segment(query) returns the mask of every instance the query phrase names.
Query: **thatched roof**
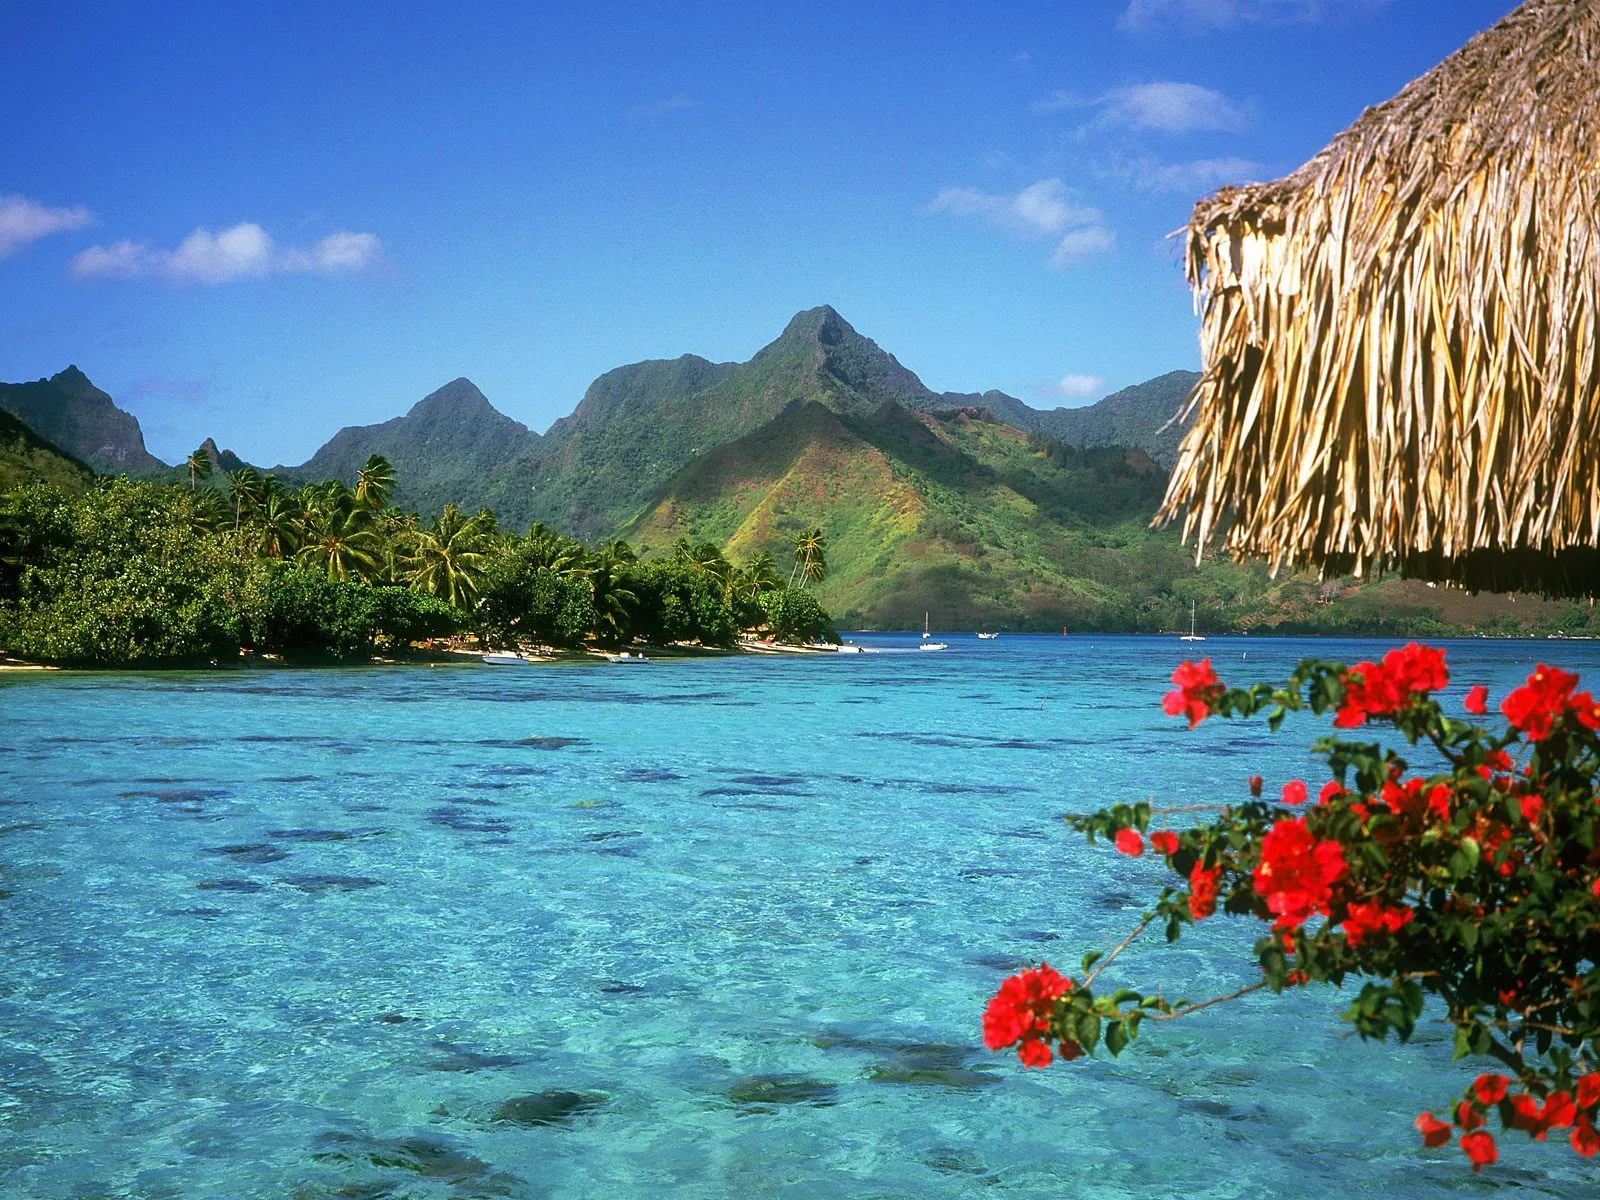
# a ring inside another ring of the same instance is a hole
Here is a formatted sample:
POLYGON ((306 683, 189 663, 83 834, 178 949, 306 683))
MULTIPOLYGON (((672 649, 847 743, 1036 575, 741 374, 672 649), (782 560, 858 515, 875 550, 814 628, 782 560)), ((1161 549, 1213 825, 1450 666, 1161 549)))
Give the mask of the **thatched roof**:
POLYGON ((1181 447, 1162 516, 1183 516, 1186 535, 1282 565, 1358 574, 1385 567, 1471 587, 1581 595, 1600 593, 1600 55, 1600 0, 1531 0, 1388 102, 1368 110, 1314 159, 1281 181, 1220 191, 1196 206, 1188 231, 1187 270, 1201 308, 1204 374, 1190 401, 1195 422, 1181 447))

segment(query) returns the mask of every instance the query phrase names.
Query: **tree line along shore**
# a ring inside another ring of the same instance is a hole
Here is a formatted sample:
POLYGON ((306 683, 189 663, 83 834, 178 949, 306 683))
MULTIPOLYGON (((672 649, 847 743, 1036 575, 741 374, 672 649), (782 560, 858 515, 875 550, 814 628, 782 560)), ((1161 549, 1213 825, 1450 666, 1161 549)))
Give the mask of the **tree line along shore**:
POLYGON ((488 509, 469 515, 450 504, 428 519, 390 505, 396 472, 380 455, 369 458, 351 487, 335 479, 293 489, 247 466, 226 476, 226 489, 203 485, 210 462, 198 453, 188 461, 186 485, 104 477, 79 494, 34 480, 0 490, 0 647, 10 662, 89 667, 189 666, 238 662, 242 653, 299 661, 355 662, 409 651, 427 642, 554 651, 678 645, 731 649, 748 633, 796 643, 834 636, 830 618, 808 588, 826 576, 826 539, 819 528, 795 537, 791 562, 782 565, 767 552, 735 565, 714 544, 678 542, 665 556, 643 559, 623 540, 587 547, 538 523, 525 535, 502 529, 488 509))

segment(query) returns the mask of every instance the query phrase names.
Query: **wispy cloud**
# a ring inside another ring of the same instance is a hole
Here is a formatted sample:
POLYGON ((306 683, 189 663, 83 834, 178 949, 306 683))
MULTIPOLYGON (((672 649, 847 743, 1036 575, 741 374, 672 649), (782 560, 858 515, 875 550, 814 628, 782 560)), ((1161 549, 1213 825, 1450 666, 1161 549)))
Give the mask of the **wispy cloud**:
POLYGON ((1175 162, 1167 162, 1150 156, 1115 162, 1109 171, 1112 175, 1140 190, 1150 192, 1197 194, 1209 192, 1225 184, 1241 184, 1258 181, 1265 176, 1261 164, 1239 157, 1225 156, 1221 157, 1175 162))
POLYGON ((1098 110, 1094 123, 1100 126, 1175 134, 1206 131, 1237 132, 1246 127, 1246 114, 1222 93, 1193 83, 1158 81, 1115 88, 1096 97, 1084 98, 1067 91, 1057 91, 1034 102, 1031 107, 1034 112, 1051 113, 1080 108, 1098 110))
POLYGON ((126 240, 88 248, 73 258, 68 268, 73 278, 132 278, 152 276, 177 284, 218 284, 240 279, 282 275, 330 275, 356 273, 379 267, 384 260, 380 240, 371 233, 336 232, 305 248, 279 249, 261 225, 245 222, 217 232, 201 227, 191 233, 173 250, 153 249, 149 243, 126 240))
POLYGON ((77 229, 93 223, 94 219, 88 209, 82 206, 51 208, 19 195, 0 196, 0 259, 49 234, 77 229))
POLYGON ((1054 390, 1063 397, 1080 399, 1099 395, 1103 390, 1105 382, 1104 376, 1080 373, 1067 373, 1056 384, 1054 390))
POLYGON ((1232 26, 1247 23, 1280 22, 1305 22, 1372 11, 1384 6, 1389 0, 1130 0, 1117 25, 1125 31, 1137 32, 1174 27, 1193 29, 1232 26))
POLYGON ((1064 267, 1115 247, 1115 234, 1103 225, 1102 215, 1097 209, 1078 203, 1062 180, 1043 179, 1015 193, 988 193, 972 187, 944 188, 927 207, 928 212, 976 218, 1025 238, 1056 237, 1060 239, 1050 261, 1053 266, 1064 267))
POLYGON ((662 118, 672 113, 692 110, 698 107, 698 102, 684 95, 674 95, 654 102, 634 105, 628 111, 628 116, 634 120, 653 120, 662 118))

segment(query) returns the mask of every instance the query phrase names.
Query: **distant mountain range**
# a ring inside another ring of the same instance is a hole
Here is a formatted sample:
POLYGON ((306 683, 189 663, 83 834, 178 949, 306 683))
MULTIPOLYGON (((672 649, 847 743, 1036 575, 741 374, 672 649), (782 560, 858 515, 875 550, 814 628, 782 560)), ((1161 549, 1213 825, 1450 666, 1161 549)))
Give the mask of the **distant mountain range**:
POLYGON ((95 387, 77 366, 69 366, 54 376, 31 383, 0 384, 0 410, 17 417, 36 434, 102 473, 142 473, 164 469, 166 465, 147 451, 137 418, 116 406, 109 395, 95 387))
MULTIPOLYGON (((349 482, 370 453, 382 454, 397 466, 397 503, 427 513, 447 503, 494 509, 505 528, 521 531, 536 519, 587 541, 623 535, 647 551, 663 551, 679 538, 715 541, 737 560, 767 549, 784 565, 794 533, 818 525, 827 533, 829 572, 819 596, 844 626, 918 627, 924 612, 945 628, 1160 630, 1184 622, 1191 597, 1211 630, 1260 628, 1286 632, 1441 632, 1587 629, 1587 612, 1529 599, 1470 596, 1392 579, 1362 585, 1300 578, 1271 581, 1260 566, 1195 560, 1172 531, 1148 529, 1183 429, 1174 419, 1197 376, 1171 372, 1079 409, 1036 410, 1004 392, 938 393, 826 305, 796 315, 778 338, 744 363, 715 363, 692 355, 623 366, 596 379, 574 411, 541 436, 496 410, 471 381, 457 378, 388 422, 340 429, 307 463, 274 469, 290 483, 337 477, 349 482)), ((48 381, 0 386, 0 481, 43 476, 70 488, 87 485, 87 469, 177 479, 185 473, 147 453, 137 421, 71 366, 48 381)), ((207 438, 201 448, 222 477, 245 463, 207 438)))

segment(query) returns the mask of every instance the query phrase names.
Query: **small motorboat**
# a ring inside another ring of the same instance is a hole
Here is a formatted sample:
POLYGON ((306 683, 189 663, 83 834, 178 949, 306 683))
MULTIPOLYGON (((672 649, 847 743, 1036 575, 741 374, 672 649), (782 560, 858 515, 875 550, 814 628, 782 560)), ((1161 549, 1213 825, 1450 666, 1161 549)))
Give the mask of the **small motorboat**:
POLYGON ((486 653, 482 655, 483 662, 489 665, 528 665, 529 660, 519 653, 506 651, 486 653))
POLYGON ((943 642, 927 641, 922 643, 917 647, 921 651, 942 651, 948 649, 948 644, 943 642))
POLYGON ((985 640, 992 640, 997 639, 999 635, 998 632, 978 632, 976 636, 980 639, 985 640))

